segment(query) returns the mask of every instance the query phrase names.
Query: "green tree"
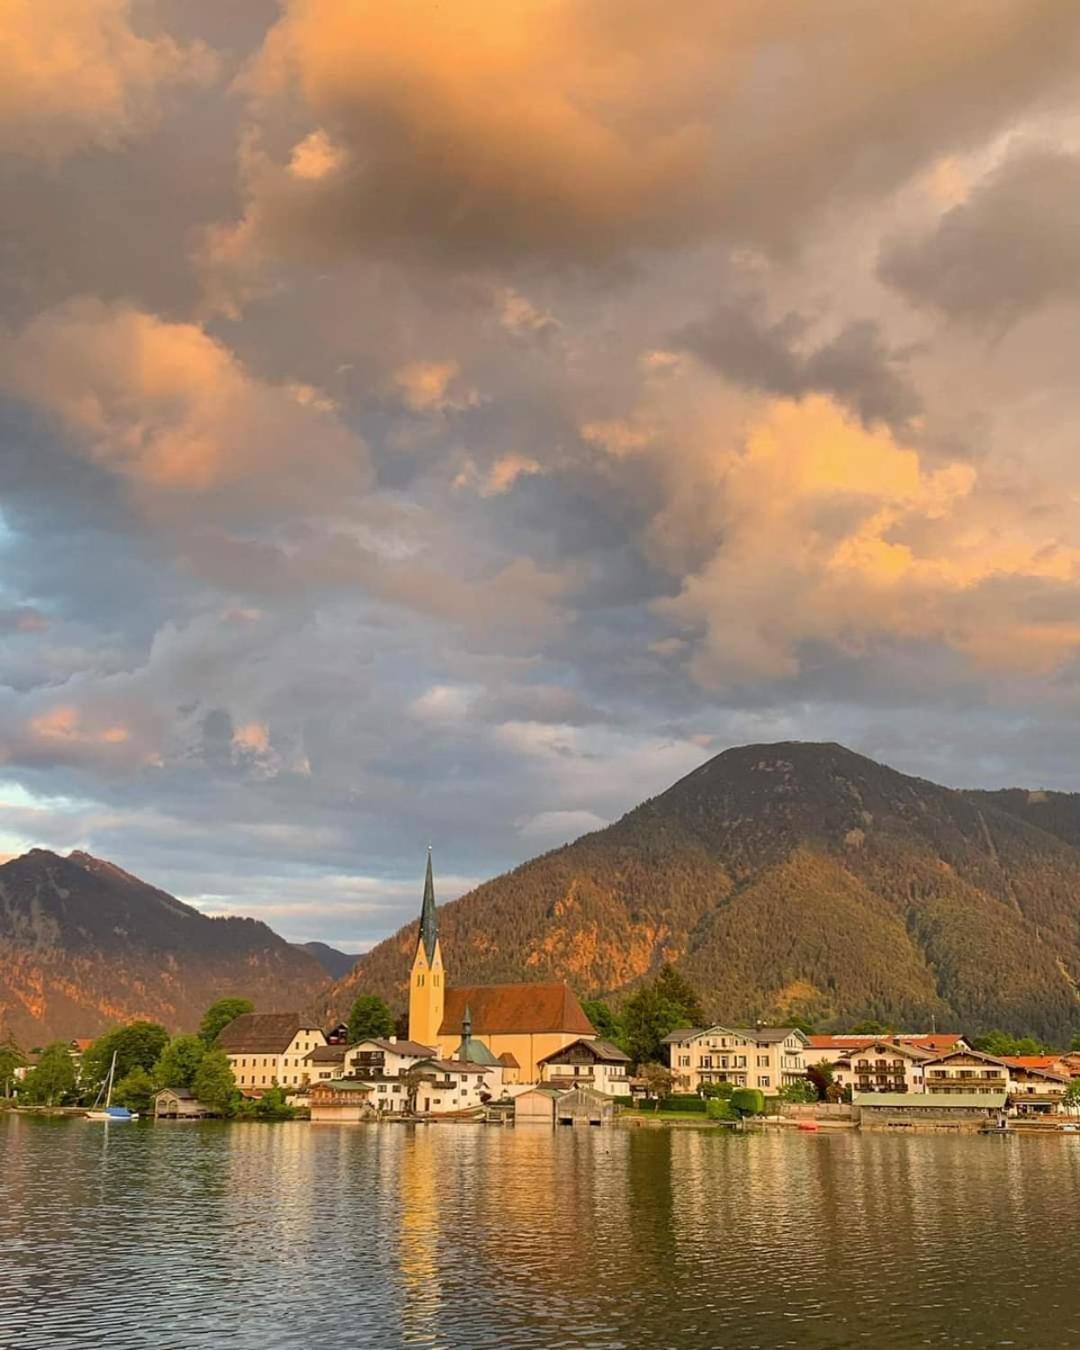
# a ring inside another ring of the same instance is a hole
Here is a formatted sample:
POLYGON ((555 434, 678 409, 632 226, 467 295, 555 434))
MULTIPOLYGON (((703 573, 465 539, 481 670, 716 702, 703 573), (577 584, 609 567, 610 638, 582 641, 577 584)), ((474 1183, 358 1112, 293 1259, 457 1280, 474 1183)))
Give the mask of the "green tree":
POLYGON ((26 1058, 10 1036, 0 1046, 0 1096, 10 1096, 13 1090, 15 1069, 23 1067, 26 1063, 26 1058))
POLYGON ((1032 1036, 1018 1037, 999 1029, 974 1039, 972 1043, 975 1049, 987 1054, 999 1057, 1012 1056, 1030 1056, 1050 1053, 1052 1049, 1032 1036))
POLYGON ((779 1092, 779 1096, 784 1102, 805 1104, 815 1102, 819 1099, 816 1085, 807 1078, 783 1086, 779 1092))
POLYGON ((187 1034, 174 1038, 163 1051, 154 1068, 154 1078, 159 1088, 165 1087, 191 1089, 196 1074, 207 1049, 206 1044, 200 1035, 187 1034))
POLYGON ((740 1087, 734 1090, 731 1100, 731 1105, 740 1116, 757 1115, 764 1115, 765 1103, 764 1094, 758 1089, 740 1087))
POLYGON ((378 996, 369 994, 359 996, 354 1002, 348 1018, 349 1038, 352 1043, 366 1039, 387 1037, 394 1033, 394 1019, 386 1003, 378 996))
POLYGON ((733 1107, 730 1100, 718 1097, 713 1097, 706 1102, 706 1115, 708 1119, 719 1120, 733 1120, 738 1119, 738 1114, 733 1107))
POLYGON ((874 1019, 866 1019, 851 1028, 852 1033, 879 1036, 887 1035, 889 1032, 889 1028, 879 1021, 874 1019))
POLYGON ((707 1099, 717 1099, 730 1100, 734 1089, 733 1084, 727 1081, 718 1081, 714 1082, 706 1082, 701 1085, 700 1094, 707 1099))
POLYGON ((582 1007, 587 1018, 601 1038, 620 1045, 624 1032, 622 1021, 618 1014, 604 1001, 596 999, 582 1001, 582 1007))
POLYGON ((54 1042, 45 1048, 37 1065, 27 1076, 19 1095, 34 1104, 59 1105, 74 1094, 76 1085, 75 1069, 68 1045, 63 1042, 54 1042))
POLYGON ((113 1102, 145 1117, 151 1112, 155 1088, 155 1080, 142 1066, 136 1066, 120 1080, 114 1083, 113 1102))
POLYGON ((641 986, 627 1001, 623 1009, 623 1022, 626 1050, 638 1064, 661 1060, 664 1054, 663 1038, 678 1027, 704 1026, 706 1020, 697 995, 682 976, 670 966, 665 966, 654 980, 641 986))
POLYGON ((196 1098, 210 1108, 223 1114, 230 1114, 234 1107, 237 1093, 235 1079, 227 1054, 221 1049, 208 1049, 203 1056, 192 1082, 192 1090, 196 1098))
POLYGON ((256 1119, 267 1121, 291 1120, 296 1114, 295 1108, 289 1104, 282 1088, 274 1087, 265 1092, 253 1104, 252 1113, 256 1119))
POLYGON ((200 1024, 199 1035, 207 1046, 213 1045, 220 1031, 237 1017, 254 1012, 254 1006, 248 999, 236 997, 226 997, 216 1001, 206 1010, 200 1024))
POLYGON ((1071 1113, 1080 1109, 1080 1078, 1074 1078, 1066 1089, 1062 1097, 1062 1104, 1065 1109, 1071 1113))
POLYGON ((1070 1050, 1074 1052, 1080 1051, 1080 1033, 1074 1033, 1071 1039, 1070 1050))
POLYGON ((169 1040, 167 1031, 160 1024, 143 1020, 138 1020, 112 1029, 93 1042, 83 1055, 81 1069, 83 1091, 93 1093, 107 1077, 114 1052, 116 1053, 115 1079, 124 1077, 138 1066, 150 1073, 169 1040))
POLYGON ((687 979, 673 965, 665 964, 656 977, 655 984, 657 991, 662 998, 680 1007, 687 1018, 687 1026, 704 1027, 708 1020, 697 992, 687 979))

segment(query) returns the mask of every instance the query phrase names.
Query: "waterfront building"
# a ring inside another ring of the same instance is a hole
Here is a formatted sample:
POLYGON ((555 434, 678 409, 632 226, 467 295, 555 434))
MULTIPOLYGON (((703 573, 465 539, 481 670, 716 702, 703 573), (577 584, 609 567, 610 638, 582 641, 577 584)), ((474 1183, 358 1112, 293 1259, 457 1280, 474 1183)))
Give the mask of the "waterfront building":
POLYGON ((853 1108, 858 1128, 873 1130, 914 1130, 976 1133, 987 1129, 1000 1128, 1006 1123, 1007 1096, 1004 1090, 988 1090, 975 1092, 937 1093, 854 1093, 853 1108))
POLYGON ((958 1050, 928 1062, 924 1067, 926 1089, 932 1093, 983 1093, 1003 1091, 1007 1094, 1010 1110, 1017 1114, 1046 1114, 1059 1109, 1061 1099, 1071 1080, 1065 1073, 1058 1073, 1026 1063, 1029 1058, 1040 1062, 1045 1057, 998 1057, 971 1050, 958 1050))
POLYGON ((415 1109, 417 1113, 436 1115, 454 1114, 484 1105, 498 1095, 497 1071, 492 1067, 456 1060, 429 1058, 416 1064, 408 1077, 417 1079, 415 1090, 415 1109))
POLYGON ((235 1018, 217 1036, 216 1045, 227 1053, 238 1088, 257 1093, 274 1086, 301 1086, 309 1081, 311 1070, 307 1057, 315 1048, 327 1045, 323 1030, 297 1013, 248 1013, 235 1018))
POLYGON ((309 1091, 310 1119, 313 1123, 353 1123, 372 1118, 374 1113, 370 1100, 373 1089, 371 1084, 357 1080, 335 1080, 313 1083, 309 1091))
POLYGON ((612 1124, 616 1117, 617 1107, 611 1096, 596 1091, 586 1086, 577 1086, 557 1098, 554 1105, 554 1116, 556 1125, 578 1125, 599 1126, 612 1124))
POLYGON ((733 1028, 716 1025, 704 1029, 690 1028, 677 1029, 664 1038, 677 1091, 697 1093, 704 1082, 728 1082, 738 1087, 758 1088, 768 1094, 775 1094, 780 1088, 805 1078, 804 1052, 807 1046, 807 1037, 799 1029, 778 1027, 733 1028))
POLYGON ((566 1090, 551 1083, 541 1083, 527 1089, 514 1097, 514 1114, 515 1124, 523 1123, 527 1124, 540 1123, 550 1126, 554 1124, 556 1103, 566 1090))
POLYGON ((199 1101, 191 1090, 183 1088, 166 1088, 156 1094, 154 1100, 154 1119, 186 1119, 201 1120, 215 1113, 209 1107, 199 1101))
POLYGON ((304 1069, 309 1083, 342 1078, 345 1074, 345 1058, 347 1047, 339 1042, 328 1041, 326 1045, 316 1045, 304 1058, 304 1069))
POLYGON ((582 1086, 590 1088, 607 1096, 630 1095, 629 1073, 632 1061, 628 1055, 610 1042, 601 1039, 580 1038, 539 1060, 542 1081, 566 1089, 582 1086))
POLYGON ((869 1033, 808 1034, 803 1059, 807 1067, 823 1063, 836 1064, 839 1059, 884 1041, 922 1052, 929 1056, 939 1056, 953 1050, 970 1048, 960 1033, 890 1033, 879 1037, 869 1033))
POLYGON ((400 1039, 392 1035, 386 1038, 371 1037, 356 1042, 344 1050, 344 1076, 371 1080, 400 1077, 419 1062, 438 1054, 435 1043, 422 1043, 412 1040, 400 1039))
POLYGON ((437 1047, 438 1054, 448 1060, 457 1054, 466 1008, 470 1013, 470 1037, 483 1044, 500 1064, 523 1082, 536 1082, 538 1078, 541 1059, 581 1038, 594 1038, 596 1034, 572 991, 563 983, 526 983, 447 987, 439 934, 431 858, 429 850, 417 945, 410 973, 409 992, 409 1040, 437 1047))

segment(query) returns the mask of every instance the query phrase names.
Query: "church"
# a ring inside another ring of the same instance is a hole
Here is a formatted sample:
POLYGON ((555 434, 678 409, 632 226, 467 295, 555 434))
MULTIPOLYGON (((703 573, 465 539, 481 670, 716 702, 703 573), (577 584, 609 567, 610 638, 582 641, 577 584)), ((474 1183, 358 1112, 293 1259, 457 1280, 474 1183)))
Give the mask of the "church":
POLYGON ((464 1043, 473 1055, 488 1055, 503 1067, 503 1082, 539 1082, 539 1062, 579 1039, 593 1039, 596 1035, 576 996, 565 983, 525 983, 448 987, 439 936, 431 853, 429 848, 417 946, 410 973, 409 998, 409 1040, 437 1048, 444 1059, 456 1058, 464 1043))

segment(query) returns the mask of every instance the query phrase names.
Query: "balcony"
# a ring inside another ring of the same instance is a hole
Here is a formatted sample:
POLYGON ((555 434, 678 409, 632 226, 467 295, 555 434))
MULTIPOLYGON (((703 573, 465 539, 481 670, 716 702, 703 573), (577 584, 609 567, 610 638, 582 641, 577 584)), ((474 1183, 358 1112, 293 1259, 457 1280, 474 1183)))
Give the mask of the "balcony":
POLYGON ((1007 1087, 1007 1078, 1003 1075, 980 1074, 972 1077, 943 1077, 927 1074, 925 1081, 925 1087, 928 1092, 956 1092, 1005 1091, 1007 1087))

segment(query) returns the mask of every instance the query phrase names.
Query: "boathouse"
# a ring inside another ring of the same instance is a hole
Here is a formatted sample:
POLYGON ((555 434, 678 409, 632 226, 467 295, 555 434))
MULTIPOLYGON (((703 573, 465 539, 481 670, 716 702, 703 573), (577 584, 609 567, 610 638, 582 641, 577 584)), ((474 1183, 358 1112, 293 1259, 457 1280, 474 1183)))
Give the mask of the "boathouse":
POLYGON ((904 1093, 856 1092, 852 1099, 853 1113, 858 1128, 876 1130, 912 1130, 935 1132, 974 1132, 1005 1127, 1007 1095, 1004 1090, 963 1093, 904 1093))

